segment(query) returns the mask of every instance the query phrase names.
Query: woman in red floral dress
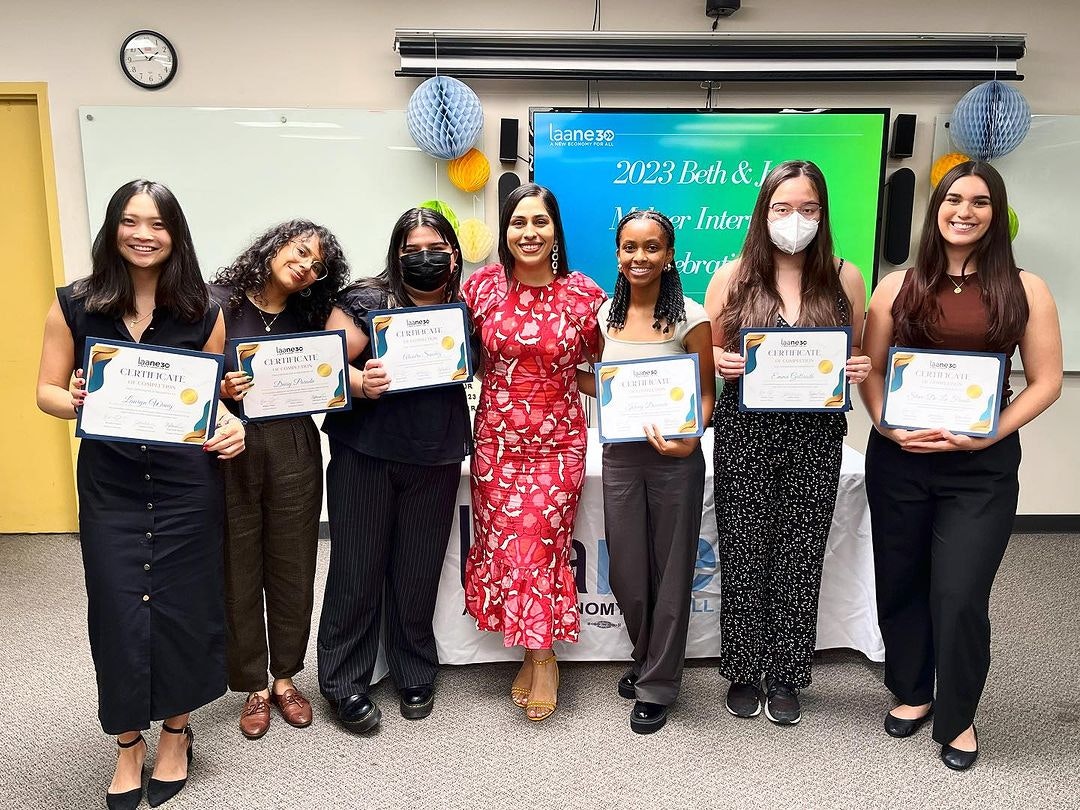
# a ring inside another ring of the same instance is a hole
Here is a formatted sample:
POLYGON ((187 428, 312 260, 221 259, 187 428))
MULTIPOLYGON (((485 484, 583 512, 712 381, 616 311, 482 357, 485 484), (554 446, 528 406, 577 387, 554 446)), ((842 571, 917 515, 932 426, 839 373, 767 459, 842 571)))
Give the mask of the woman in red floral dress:
POLYGON ((524 646, 526 656, 510 691, 515 703, 525 709, 529 720, 543 720, 555 710, 559 675, 552 646, 554 640, 577 642, 579 631, 576 585, 570 563, 572 532, 584 475, 587 434, 576 378, 576 366, 594 355, 598 338, 596 311, 606 296, 591 279, 569 269, 559 209, 550 190, 528 183, 511 192, 500 214, 500 262, 475 271, 463 284, 463 297, 469 306, 483 342, 484 377, 475 424, 475 452, 472 463, 474 541, 466 564, 465 605, 480 629, 503 633, 506 646, 524 646))

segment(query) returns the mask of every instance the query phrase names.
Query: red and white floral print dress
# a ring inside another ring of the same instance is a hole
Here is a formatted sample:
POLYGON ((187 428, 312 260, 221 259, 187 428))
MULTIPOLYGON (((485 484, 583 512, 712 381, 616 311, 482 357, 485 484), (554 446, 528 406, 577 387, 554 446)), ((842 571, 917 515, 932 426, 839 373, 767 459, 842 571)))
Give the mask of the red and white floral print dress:
POLYGON ((484 374, 475 424, 475 449, 471 464, 474 537, 466 565, 465 602, 479 629, 503 632, 505 646, 522 645, 530 649, 550 649, 553 640, 576 642, 579 634, 576 584, 570 564, 572 532, 584 476, 587 434, 576 378, 576 366, 599 348, 596 312, 606 296, 592 280, 578 272, 556 277, 545 287, 531 287, 507 277, 502 265, 489 265, 474 272, 463 284, 463 297, 472 313, 483 344, 484 374))

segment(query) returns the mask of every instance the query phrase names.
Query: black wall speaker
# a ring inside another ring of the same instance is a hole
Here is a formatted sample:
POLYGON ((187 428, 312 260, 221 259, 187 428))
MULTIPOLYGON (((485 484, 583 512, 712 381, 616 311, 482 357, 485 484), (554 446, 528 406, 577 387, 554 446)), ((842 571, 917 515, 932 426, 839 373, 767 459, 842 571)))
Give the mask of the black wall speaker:
POLYGON ((500 129, 500 147, 499 156, 500 162, 511 163, 515 163, 518 158, 518 120, 511 118, 502 118, 500 129))
POLYGON ((893 124, 891 144, 889 153, 890 157, 903 159, 913 156, 916 124, 916 116, 912 114, 898 114, 893 124))
POLYGON ((909 253, 916 174, 910 169, 902 167, 892 174, 887 181, 884 217, 884 234, 882 252, 885 259, 893 265, 899 265, 907 261, 909 253))
MULTIPOLYGON (((521 185, 521 181, 515 173, 511 172, 506 172, 499 177, 498 184, 498 194, 499 212, 503 208, 507 198, 512 191, 521 185)), ((501 238, 500 234, 497 238, 501 238)))

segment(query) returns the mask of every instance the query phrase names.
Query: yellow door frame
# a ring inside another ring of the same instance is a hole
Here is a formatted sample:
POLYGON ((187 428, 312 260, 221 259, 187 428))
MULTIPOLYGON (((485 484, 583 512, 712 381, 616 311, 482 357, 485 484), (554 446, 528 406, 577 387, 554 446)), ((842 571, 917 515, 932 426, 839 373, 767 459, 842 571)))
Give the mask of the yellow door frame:
MULTIPOLYGON (((41 154, 41 165, 44 178, 44 193, 52 270, 55 286, 63 286, 66 282, 63 260, 56 176, 47 84, 43 82, 0 82, 0 101, 30 101, 36 104, 41 154)), ((74 424, 72 421, 69 433, 71 448, 71 487, 75 492, 75 470, 78 442, 74 434, 74 424)), ((73 532, 78 530, 76 522, 67 529, 73 532)))

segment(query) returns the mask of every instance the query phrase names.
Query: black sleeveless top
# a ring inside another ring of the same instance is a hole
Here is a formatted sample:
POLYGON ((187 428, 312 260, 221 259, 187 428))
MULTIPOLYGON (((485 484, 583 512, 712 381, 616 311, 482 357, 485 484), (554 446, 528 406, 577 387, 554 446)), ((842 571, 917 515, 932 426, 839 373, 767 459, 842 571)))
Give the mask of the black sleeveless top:
MULTIPOLYGON (((360 453, 385 460, 427 466, 460 463, 473 449, 471 424, 464 387, 457 385, 388 394, 372 401, 354 395, 352 411, 327 414, 321 429, 332 439, 339 441, 360 453)), ((367 317, 370 311, 390 308, 387 292, 373 286, 358 286, 343 291, 336 303, 370 339, 367 317)), ((372 355, 370 343, 350 365, 361 370, 372 355)), ((470 346, 475 367, 475 348, 470 346)))

